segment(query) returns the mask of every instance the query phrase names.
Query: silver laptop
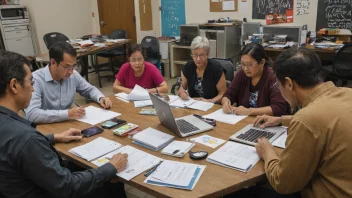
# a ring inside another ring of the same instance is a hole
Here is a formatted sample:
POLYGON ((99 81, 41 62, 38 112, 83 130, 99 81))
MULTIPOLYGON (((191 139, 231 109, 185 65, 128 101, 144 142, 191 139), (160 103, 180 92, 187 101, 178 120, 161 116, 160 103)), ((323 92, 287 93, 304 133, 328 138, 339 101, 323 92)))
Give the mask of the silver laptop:
POLYGON ((255 146, 259 138, 263 137, 267 138, 270 143, 271 143, 287 130, 286 128, 282 127, 268 127, 264 129, 254 127, 251 123, 236 133, 230 137, 230 140, 233 141, 239 142, 255 146))
POLYGON ((153 94, 149 93, 152 102, 161 123, 163 125, 179 136, 182 137, 190 136, 196 134, 209 130, 210 130, 214 127, 192 115, 187 116, 175 119, 169 104, 153 94))

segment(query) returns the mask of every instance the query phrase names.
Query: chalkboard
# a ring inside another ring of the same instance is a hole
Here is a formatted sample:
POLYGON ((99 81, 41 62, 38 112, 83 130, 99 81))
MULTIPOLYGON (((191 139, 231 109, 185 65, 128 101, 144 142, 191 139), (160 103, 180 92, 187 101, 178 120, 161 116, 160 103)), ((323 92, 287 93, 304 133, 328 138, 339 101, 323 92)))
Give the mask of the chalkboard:
POLYGON ((186 23, 185 12, 185 0, 161 0, 161 9, 162 29, 162 36, 180 36, 180 25, 184 24, 186 23))
POLYGON ((348 29, 352 29, 352 0, 319 0, 318 7, 318 12, 317 16, 316 29, 318 30, 322 28, 333 28, 348 29))
POLYGON ((295 0, 253 0, 252 18, 255 19, 265 19, 266 14, 270 13, 285 14, 286 12, 286 10, 290 10, 293 9, 294 6, 293 1, 295 0))

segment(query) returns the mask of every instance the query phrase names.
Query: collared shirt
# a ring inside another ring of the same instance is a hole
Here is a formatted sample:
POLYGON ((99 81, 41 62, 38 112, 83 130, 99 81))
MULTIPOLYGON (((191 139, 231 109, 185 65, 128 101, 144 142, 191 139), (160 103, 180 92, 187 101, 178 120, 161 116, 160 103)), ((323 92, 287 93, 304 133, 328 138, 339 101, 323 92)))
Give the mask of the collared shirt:
POLYGON ((59 82, 54 80, 51 74, 48 65, 46 67, 38 70, 33 73, 33 78, 35 81, 34 90, 30 104, 25 111, 28 120, 32 122, 39 123, 46 123, 59 122, 63 121, 68 120, 68 110, 71 106, 73 102, 76 92, 77 92, 84 97, 87 97, 99 103, 99 99, 104 96, 98 89, 87 82, 78 72, 74 70, 73 74, 67 79, 59 82))
POLYGON ((351 161, 352 151, 352 90, 348 88, 337 88, 332 82, 328 82, 316 87, 304 102, 303 107, 293 117, 284 116, 282 117, 284 125, 289 123, 288 134, 286 142, 286 147, 277 159, 271 155, 265 162, 265 168, 268 179, 274 189, 281 193, 291 193, 301 191, 302 196, 311 198, 352 197, 352 165, 351 161))
POLYGON ((92 169, 84 171, 71 173, 68 169, 62 167, 62 161, 55 148, 51 145, 50 141, 53 142, 53 136, 49 136, 50 138, 44 136, 33 128, 30 122, 22 118, 12 111, 4 107, 0 106, 0 191, 0 197, 33 197, 38 198, 43 197, 73 197, 85 195, 100 186, 109 181, 116 176, 116 170, 112 164, 108 163, 96 169, 92 169))

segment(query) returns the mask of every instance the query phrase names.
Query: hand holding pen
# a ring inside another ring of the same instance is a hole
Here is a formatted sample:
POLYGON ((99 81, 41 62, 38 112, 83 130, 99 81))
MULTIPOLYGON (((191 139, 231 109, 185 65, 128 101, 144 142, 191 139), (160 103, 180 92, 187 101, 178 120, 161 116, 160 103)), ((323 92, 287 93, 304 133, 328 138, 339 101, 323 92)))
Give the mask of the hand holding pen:
POLYGON ((84 108, 83 108, 78 104, 74 101, 74 104, 78 107, 74 107, 74 108, 68 110, 68 118, 71 119, 77 119, 82 118, 85 114, 86 113, 84 108))
POLYGON ((224 113, 230 114, 234 114, 235 112, 235 108, 231 105, 231 101, 226 97, 223 97, 221 102, 222 104, 223 109, 224 113))
POLYGON ((187 89, 186 90, 181 82, 181 87, 183 91, 183 94, 181 91, 180 95, 181 99, 186 100, 190 99, 189 98, 189 95, 187 89))

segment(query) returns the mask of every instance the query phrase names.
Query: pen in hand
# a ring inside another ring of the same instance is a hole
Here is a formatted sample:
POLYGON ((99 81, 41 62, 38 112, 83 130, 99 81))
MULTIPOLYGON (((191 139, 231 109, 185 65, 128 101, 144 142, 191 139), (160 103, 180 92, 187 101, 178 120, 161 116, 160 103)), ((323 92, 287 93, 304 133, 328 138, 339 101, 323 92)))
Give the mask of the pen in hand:
POLYGON ((184 91, 184 93, 188 96, 190 95, 188 94, 187 89, 184 88, 182 83, 181 82, 181 86, 184 91))
POLYGON ((81 107, 79 104, 74 101, 73 102, 77 107, 81 107))

